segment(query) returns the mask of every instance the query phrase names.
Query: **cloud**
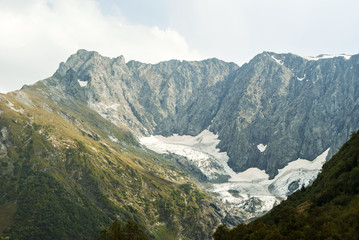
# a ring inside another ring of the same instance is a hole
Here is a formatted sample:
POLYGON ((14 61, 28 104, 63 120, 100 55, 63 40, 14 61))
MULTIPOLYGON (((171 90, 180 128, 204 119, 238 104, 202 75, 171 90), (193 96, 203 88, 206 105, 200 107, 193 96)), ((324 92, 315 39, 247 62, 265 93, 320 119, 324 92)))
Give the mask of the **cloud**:
POLYGON ((106 56, 113 57, 124 55, 127 60, 134 59, 140 61, 152 63, 176 58, 177 59, 197 60, 204 58, 198 51, 191 49, 186 41, 179 33, 172 29, 162 29, 141 25, 130 24, 125 18, 118 14, 109 16, 104 15, 97 2, 86 0, 54 0, 48 1, 44 0, 10 1, 0 2, 0 30, 2 38, 0 42, 0 93, 18 89, 24 84, 30 84, 50 76, 54 73, 61 61, 65 61, 69 55, 74 53, 79 49, 95 50, 106 56))
POLYGON ((98 51, 102 55, 113 57, 124 55, 126 59, 152 63, 164 60, 175 59, 197 60, 209 57, 215 57, 228 61, 233 61, 240 64, 249 60, 255 55, 263 51, 290 52, 306 56, 313 56, 324 53, 331 54, 355 54, 359 52, 359 31, 356 31, 359 17, 356 11, 359 7, 359 1, 355 0, 330 1, 324 0, 304 0, 300 1, 290 0, 185 0, 179 1, 157 0, 134 0, 128 1, 106 0, 0 0, 0 92, 18 89, 25 83, 29 84, 52 75, 59 63, 81 48, 98 51))
POLYGON ((247 61, 255 55, 263 51, 290 52, 302 55, 317 55, 322 53, 335 54, 346 53, 351 55, 359 52, 359 31, 356 31, 359 20, 359 16, 356 12, 359 7, 359 1, 355 0, 330 1, 324 0, 303 0, 299 1, 293 0, 199 0, 183 0, 178 2, 170 1, 167 6, 170 19, 170 26, 178 31, 195 48, 204 54, 239 63, 247 61))

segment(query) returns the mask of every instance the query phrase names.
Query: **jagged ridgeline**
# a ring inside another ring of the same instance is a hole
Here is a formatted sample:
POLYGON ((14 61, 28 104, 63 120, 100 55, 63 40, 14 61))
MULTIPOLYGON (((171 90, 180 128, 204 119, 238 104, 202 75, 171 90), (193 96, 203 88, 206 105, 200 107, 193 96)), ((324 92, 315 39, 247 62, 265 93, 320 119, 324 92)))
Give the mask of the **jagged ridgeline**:
POLYGON ((266 215, 247 225, 239 225, 235 228, 230 230, 225 226, 220 226, 216 231, 214 235, 214 240, 241 239, 252 239, 256 240, 271 239, 276 240, 283 239, 359 239, 359 133, 353 133, 349 141, 345 143, 337 154, 323 166, 323 170, 311 186, 296 192, 266 215))
POLYGON ((124 223, 131 219, 145 229, 147 234, 156 239, 205 239, 209 237, 213 228, 220 222, 220 215, 210 206, 209 197, 198 189, 186 174, 159 156, 141 147, 130 132, 109 122, 77 100, 68 99, 59 92, 56 99, 50 98, 46 89, 39 88, 35 90, 23 90, 0 96, 0 236, 8 236, 12 239, 91 239, 114 220, 124 223))
POLYGON ((52 99, 56 99, 59 92, 68 98, 80 101, 117 125, 123 124, 137 135, 156 135, 188 134, 194 136, 207 129, 219 135, 221 151, 227 152, 230 166, 238 173, 252 167, 264 170, 273 178, 277 171, 296 159, 314 159, 330 147, 329 157, 335 153, 344 142, 348 140, 351 132, 359 129, 359 55, 331 57, 305 58, 292 54, 280 54, 264 52, 256 56, 248 63, 240 67, 233 63, 229 63, 216 59, 193 62, 172 60, 155 64, 146 64, 135 61, 125 62, 124 57, 112 58, 104 57, 96 52, 80 50, 61 65, 54 76, 32 87, 46 90, 52 99), (265 151, 260 151, 257 146, 261 144, 266 146, 265 151))

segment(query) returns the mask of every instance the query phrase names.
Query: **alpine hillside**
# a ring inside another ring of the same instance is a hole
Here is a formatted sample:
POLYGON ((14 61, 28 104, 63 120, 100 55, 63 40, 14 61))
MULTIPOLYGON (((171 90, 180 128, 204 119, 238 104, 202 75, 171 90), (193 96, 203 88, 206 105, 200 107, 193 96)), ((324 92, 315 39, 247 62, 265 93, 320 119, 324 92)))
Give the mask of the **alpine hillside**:
POLYGON ((215 226, 220 223, 223 214, 213 207, 211 198, 200 190, 186 173, 158 155, 141 147, 130 132, 109 122, 80 102, 69 99, 59 93, 55 97, 45 88, 39 87, 35 90, 22 90, 0 96, 0 235, 12 239, 93 239, 100 230, 115 220, 124 223, 131 219, 141 225, 153 239, 208 239, 215 226))
POLYGON ((133 218, 153 239, 209 239, 215 227, 222 222, 232 225, 251 220, 264 214, 292 193, 312 183, 326 161, 349 139, 350 133, 359 129, 359 55, 303 57, 297 55, 263 52, 242 66, 214 59, 199 61, 183 61, 173 60, 151 65, 135 61, 126 62, 124 57, 109 58, 92 51, 80 50, 65 61, 52 76, 20 90, 0 96, 0 235, 16 239, 88 239, 116 218, 122 224, 133 218))

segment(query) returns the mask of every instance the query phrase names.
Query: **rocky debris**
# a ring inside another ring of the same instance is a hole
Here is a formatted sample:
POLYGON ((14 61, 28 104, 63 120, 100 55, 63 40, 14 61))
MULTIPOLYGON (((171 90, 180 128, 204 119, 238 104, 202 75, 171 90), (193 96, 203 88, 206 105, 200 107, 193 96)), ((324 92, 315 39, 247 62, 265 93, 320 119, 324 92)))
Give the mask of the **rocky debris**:
POLYGON ((251 197, 248 201, 247 200, 243 206, 243 209, 247 211, 247 212, 254 213, 258 212, 262 207, 262 201, 259 199, 255 197, 251 197))

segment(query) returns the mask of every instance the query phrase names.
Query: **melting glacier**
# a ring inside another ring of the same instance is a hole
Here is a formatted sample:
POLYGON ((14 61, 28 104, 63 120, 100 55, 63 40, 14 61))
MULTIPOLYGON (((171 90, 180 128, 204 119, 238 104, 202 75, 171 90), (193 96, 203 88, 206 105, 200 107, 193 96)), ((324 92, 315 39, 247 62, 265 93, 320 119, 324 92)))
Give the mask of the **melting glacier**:
MULTIPOLYGON (((141 144, 154 151, 161 154, 170 153, 185 157, 189 164, 197 168, 208 178, 208 182, 203 185, 207 191, 216 196, 223 204, 227 211, 234 213, 239 211, 241 215, 248 219, 262 215, 289 195, 300 188, 310 185, 317 176, 326 160, 329 150, 329 148, 312 161, 301 159, 300 158, 291 162, 286 166, 278 171, 274 179, 269 179, 269 175, 263 170, 256 168, 251 168, 239 173, 234 172, 227 164, 229 158, 226 152, 222 152, 216 147, 220 141, 217 135, 207 130, 203 130, 199 135, 195 136, 184 135, 180 136, 176 134, 168 137, 164 137, 159 135, 147 137, 142 137, 139 139, 141 144), (214 181, 220 176, 224 177, 225 181, 219 182, 214 181)), ((259 151, 264 151, 267 145, 261 144, 257 146, 259 151)))

